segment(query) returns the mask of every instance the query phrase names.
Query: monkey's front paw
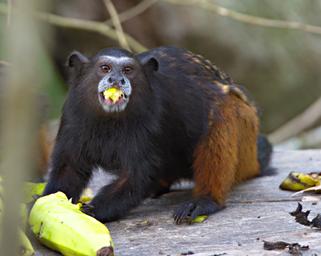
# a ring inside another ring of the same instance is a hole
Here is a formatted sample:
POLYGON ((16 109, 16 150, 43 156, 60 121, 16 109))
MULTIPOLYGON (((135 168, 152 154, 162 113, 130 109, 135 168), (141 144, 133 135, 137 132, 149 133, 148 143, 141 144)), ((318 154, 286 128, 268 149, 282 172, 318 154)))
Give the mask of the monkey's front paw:
POLYGON ((214 213, 223 208, 216 203, 209 197, 201 197, 184 203, 177 208, 174 214, 174 220, 176 224, 188 223, 191 224, 193 219, 200 215, 209 215, 214 213))
POLYGON ((93 200, 91 203, 82 205, 81 211, 88 215, 89 215, 101 222, 104 223, 112 221, 119 219, 120 216, 122 216, 118 210, 119 209, 114 207, 115 204, 111 203, 109 204, 111 205, 107 206, 102 203, 98 204, 93 203, 93 200))
POLYGON ((82 204, 81 211, 86 214, 90 216, 95 217, 94 208, 94 206, 90 204, 82 204))

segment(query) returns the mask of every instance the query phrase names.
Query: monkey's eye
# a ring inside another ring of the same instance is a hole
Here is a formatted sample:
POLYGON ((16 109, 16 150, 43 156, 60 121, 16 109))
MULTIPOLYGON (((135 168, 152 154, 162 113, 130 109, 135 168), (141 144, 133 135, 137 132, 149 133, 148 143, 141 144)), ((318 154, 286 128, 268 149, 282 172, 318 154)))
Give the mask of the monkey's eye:
POLYGON ((129 66, 127 66, 123 68, 122 72, 125 74, 129 74, 133 71, 133 67, 129 66))
POLYGON ((112 69, 110 65, 106 64, 104 64, 100 66, 101 71, 104 73, 109 73, 111 70, 112 69))

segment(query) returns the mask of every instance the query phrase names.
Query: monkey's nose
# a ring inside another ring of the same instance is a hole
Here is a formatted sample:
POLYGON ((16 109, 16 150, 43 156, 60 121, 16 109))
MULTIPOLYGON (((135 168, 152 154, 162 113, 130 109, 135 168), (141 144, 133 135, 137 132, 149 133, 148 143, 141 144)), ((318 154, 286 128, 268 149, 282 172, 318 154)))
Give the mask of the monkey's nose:
POLYGON ((109 77, 108 77, 107 81, 110 85, 114 86, 114 85, 118 86, 121 85, 125 85, 126 82, 124 78, 111 76, 109 77))

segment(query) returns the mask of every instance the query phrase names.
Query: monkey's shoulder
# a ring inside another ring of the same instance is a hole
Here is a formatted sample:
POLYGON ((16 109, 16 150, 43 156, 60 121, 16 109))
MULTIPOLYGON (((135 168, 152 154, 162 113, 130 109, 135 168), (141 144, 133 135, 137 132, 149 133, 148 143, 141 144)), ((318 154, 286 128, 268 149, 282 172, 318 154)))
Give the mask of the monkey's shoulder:
POLYGON ((185 49, 171 46, 163 46, 161 47, 155 48, 137 55, 136 56, 139 60, 143 62, 147 59, 154 58, 158 61, 159 65, 159 72, 160 72, 168 76, 176 76, 180 75, 192 77, 195 79, 206 80, 217 80, 217 81, 229 84, 233 83, 233 81, 230 76, 229 76, 222 71, 209 60, 198 54, 192 52, 185 49))

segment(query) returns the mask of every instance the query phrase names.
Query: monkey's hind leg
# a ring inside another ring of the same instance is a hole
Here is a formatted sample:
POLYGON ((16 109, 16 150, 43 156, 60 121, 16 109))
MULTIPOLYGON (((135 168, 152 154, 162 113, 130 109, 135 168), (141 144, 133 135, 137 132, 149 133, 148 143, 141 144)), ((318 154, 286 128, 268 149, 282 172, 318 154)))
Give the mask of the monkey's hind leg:
POLYGON ((195 197, 190 201, 181 205, 176 211, 174 215, 174 219, 177 224, 190 221, 199 215, 208 215, 214 213, 223 208, 223 204, 226 197, 234 184, 238 162, 238 129, 235 117, 232 113, 225 111, 222 115, 219 122, 214 125, 208 132, 208 134, 202 140, 197 147, 194 153, 194 163, 193 161, 195 188, 193 192, 195 197))
POLYGON ((258 175, 258 171, 259 167, 257 159, 256 140, 258 132, 258 123, 255 108, 244 103, 235 97, 231 97, 226 105, 222 106, 219 118, 209 130, 206 136, 200 142, 194 153, 195 158, 193 163, 195 184, 194 193, 194 199, 191 201, 182 205, 175 213, 174 218, 178 224, 187 219, 191 220, 200 215, 208 215, 214 213, 222 208, 225 200, 233 185, 239 182, 258 175))

